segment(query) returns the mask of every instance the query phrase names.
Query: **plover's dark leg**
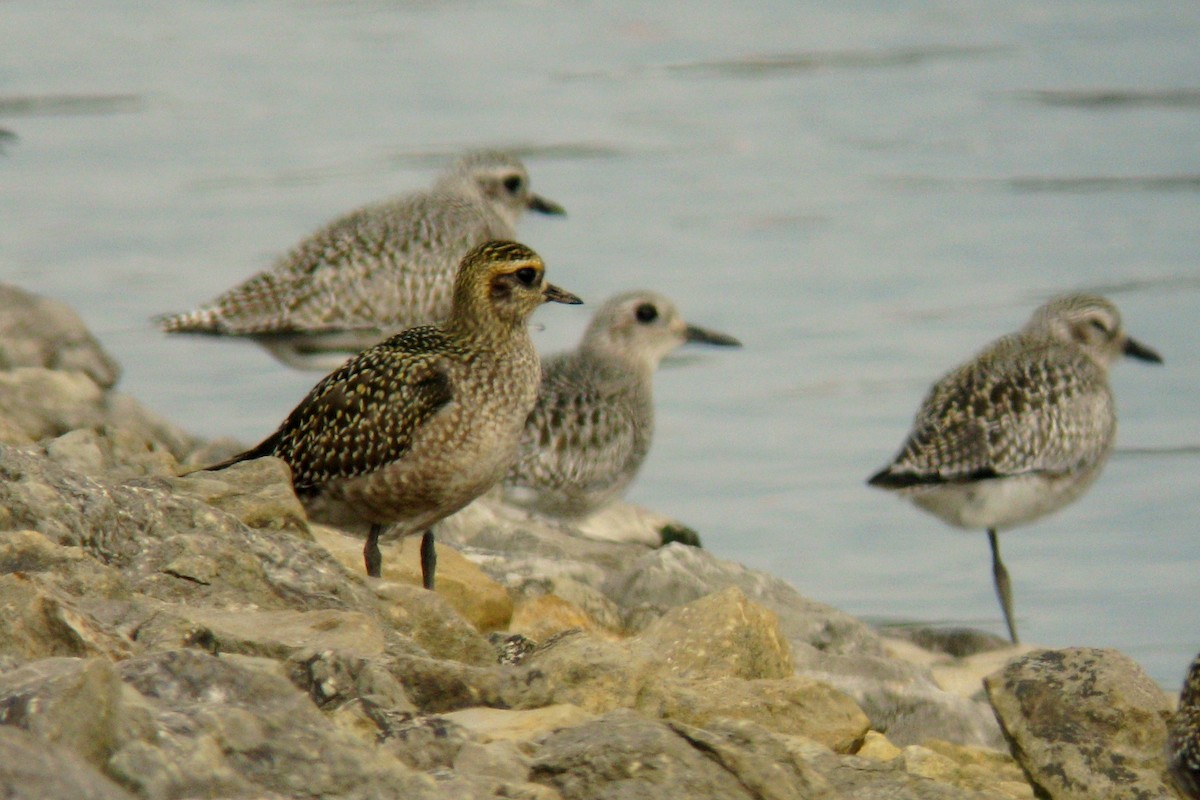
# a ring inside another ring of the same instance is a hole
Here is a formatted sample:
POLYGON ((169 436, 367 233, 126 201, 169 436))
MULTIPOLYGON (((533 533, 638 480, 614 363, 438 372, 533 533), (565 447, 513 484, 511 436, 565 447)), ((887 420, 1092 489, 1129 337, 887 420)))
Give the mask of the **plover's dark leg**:
POLYGON ((372 524, 363 549, 366 572, 370 577, 380 577, 381 573, 382 557, 378 545, 378 540, 385 526, 381 524, 372 524))
POLYGON ((1017 644, 1019 643, 1012 611, 1011 586, 1008 573, 1000 558, 996 529, 987 529, 993 560, 993 574, 996 591, 999 598, 1012 643, 1017 644))
POLYGON ((433 531, 432 528, 425 531, 422 537, 420 549, 420 556, 423 585, 425 589, 433 591, 435 587, 435 575, 437 558, 433 531))

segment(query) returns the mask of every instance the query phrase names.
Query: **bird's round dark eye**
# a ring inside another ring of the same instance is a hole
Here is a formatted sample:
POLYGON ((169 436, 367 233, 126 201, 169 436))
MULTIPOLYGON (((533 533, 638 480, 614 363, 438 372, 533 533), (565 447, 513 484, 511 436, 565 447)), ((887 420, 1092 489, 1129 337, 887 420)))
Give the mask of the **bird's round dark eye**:
POLYGON ((504 179, 503 184, 506 190, 510 193, 515 195, 520 192, 523 186, 523 180, 520 176, 514 175, 504 179))
POLYGON ((515 274, 520 282, 527 286, 531 286, 535 284, 538 274, 536 269, 531 267, 525 267, 517 270, 515 274))
POLYGON ((1092 319, 1089 321, 1091 326, 1100 332, 1104 334, 1108 334, 1109 332, 1107 327, 1101 320, 1097 319, 1092 319))
POLYGON ((658 318, 658 310, 653 304, 647 303, 643 303, 637 307, 635 314, 638 321, 642 323, 649 323, 658 318))

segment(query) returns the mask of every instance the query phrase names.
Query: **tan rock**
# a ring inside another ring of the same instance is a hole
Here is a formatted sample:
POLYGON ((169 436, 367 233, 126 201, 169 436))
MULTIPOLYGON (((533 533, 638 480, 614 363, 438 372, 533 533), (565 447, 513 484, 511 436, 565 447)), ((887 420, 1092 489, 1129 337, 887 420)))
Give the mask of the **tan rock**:
POLYGON ((672 610, 650 625, 631 642, 635 654, 649 663, 659 673, 679 678, 713 678, 725 676, 749 679, 790 677, 795 671, 789 643, 780 630, 778 619, 774 613, 751 601, 736 587, 730 587, 672 610))
MULTIPOLYGON (((438 560, 436 593, 443 598, 478 630, 485 632, 504 628, 511 618, 513 605, 505 589, 453 548, 437 545, 438 560)), ((421 586, 421 575, 419 551, 420 537, 413 536, 398 541, 385 539, 380 545, 383 556, 382 580, 421 586)), ((310 526, 316 541, 328 550, 341 563, 356 574, 365 575, 362 552, 363 540, 328 526, 314 524, 310 526)))
POLYGON ((356 698, 326 712, 335 727, 350 734, 365 744, 373 745, 378 741, 381 731, 377 723, 367 712, 361 698, 356 698))
POLYGON ((984 792, 989 796, 1008 798, 1015 800, 1033 800, 1034 794, 1032 786, 1023 780, 1020 770, 1012 760, 995 751, 979 751, 978 754, 969 752, 975 749, 953 746, 944 750, 948 755, 917 745, 912 745, 903 749, 902 756, 905 770, 910 774, 926 778, 967 791, 984 792))
POLYGON ((286 463, 277 458, 264 458, 240 463, 219 471, 196 471, 171 481, 176 491, 196 497, 236 517, 249 527, 261 530, 279 531, 311 541, 313 537, 310 531, 304 509, 292 488, 290 471, 286 463))
POLYGON ((485 707, 468 708, 439 715, 467 729, 481 742, 505 741, 518 742, 533 742, 557 730, 576 726, 595 718, 594 714, 573 704, 563 703, 530 710, 508 710, 485 707))
POLYGON ((584 632, 566 633, 537 649, 526 658, 521 666, 530 674, 542 678, 555 703, 569 703, 598 714, 614 709, 635 707, 646 676, 646 667, 624 644, 584 632))
POLYGON ((860 757, 881 762, 889 762, 901 756, 903 751, 888 740, 885 734, 874 730, 866 732, 861 745, 855 754, 860 757))
POLYGON ((371 617, 359 612, 335 610, 296 611, 284 610, 225 610, 181 605, 172 607, 170 613, 207 628, 215 636, 216 650, 283 659, 300 650, 334 650, 361 656, 381 655, 384 651, 385 643, 383 631, 371 617))
POLYGON ((508 631, 515 633, 519 633, 535 641, 543 641, 556 634, 573 629, 578 629, 602 635, 609 635, 609 630, 580 608, 560 597, 552 594, 539 596, 519 601, 514 607, 512 617, 508 625, 508 631))
POLYGON ((70 371, 63 372, 35 367, 22 367, 0 372, 0 416, 35 441, 58 436, 76 428, 92 427, 103 423, 103 390, 86 373, 70 371))
POLYGON ((469 621, 462 616, 447 600, 438 593, 426 591, 418 585, 382 580, 372 582, 386 619, 399 631, 412 639, 433 657, 440 659, 449 659, 479 666, 490 666, 496 663, 496 651, 469 621))
POLYGON ((30 659, 58 656, 104 656, 117 659, 127 657, 133 652, 132 642, 99 622, 79 606, 78 599, 47 585, 43 576, 14 572, 0 576, 0 653, 7 653, 30 659))
POLYGON ((700 727, 707 727, 712 720, 722 718, 750 720, 775 733, 808 737, 838 752, 851 752, 867 732, 870 722, 855 702, 826 683, 814 679, 793 675, 786 678, 749 680, 725 677, 701 681, 669 679, 648 682, 639 702, 639 711, 700 727))
POLYGON ((963 789, 988 790, 1016 800, 1031 800, 1035 794, 1022 769, 1012 756, 1007 753, 985 748, 964 746, 941 740, 927 740, 922 748, 915 749, 911 759, 908 751, 913 748, 905 748, 905 762, 911 772, 920 773, 912 767, 921 765, 923 757, 919 750, 931 752, 953 764, 955 768, 945 773, 949 779, 941 779, 963 789))
POLYGON ((25 728, 45 740, 66 746, 100 768, 118 747, 122 685, 118 672, 107 659, 52 658, 33 662, 0 675, 0 718, 6 724, 25 728))

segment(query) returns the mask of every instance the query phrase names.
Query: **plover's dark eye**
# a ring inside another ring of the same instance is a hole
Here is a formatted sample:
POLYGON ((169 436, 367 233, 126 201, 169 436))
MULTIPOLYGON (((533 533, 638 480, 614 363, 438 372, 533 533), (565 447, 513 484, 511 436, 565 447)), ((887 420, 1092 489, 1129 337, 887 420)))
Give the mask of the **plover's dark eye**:
POLYGON ((523 180, 520 176, 512 175, 503 180, 503 184, 506 190, 511 194, 515 195, 519 193, 523 186, 523 180))
POLYGON ((517 270, 515 274, 519 281, 526 286, 531 286, 535 285, 538 275, 537 269, 530 267, 525 267, 517 270))
POLYGON ((1089 321, 1091 326, 1103 334, 1107 335, 1109 331, 1105 324, 1099 319, 1094 318, 1089 321))
POLYGON ((649 323, 658 318, 658 310, 652 303, 643 303, 637 307, 635 314, 638 321, 642 323, 649 323))

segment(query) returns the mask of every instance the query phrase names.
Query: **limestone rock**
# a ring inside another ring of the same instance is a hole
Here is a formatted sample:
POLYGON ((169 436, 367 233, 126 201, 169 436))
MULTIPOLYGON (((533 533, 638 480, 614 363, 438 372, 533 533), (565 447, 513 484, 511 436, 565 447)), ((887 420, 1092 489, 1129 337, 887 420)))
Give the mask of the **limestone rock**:
POLYGON ((1083 648, 1036 651, 1013 661, 985 681, 988 695, 1019 763, 1047 796, 1058 800, 1114 798, 1167 798, 1172 796, 1164 782, 1166 722, 1171 710, 1170 698, 1130 659, 1117 651, 1083 648))
POLYGON ((104 423, 103 402, 103 389, 86 374, 79 372, 63 372, 33 367, 23 367, 0 372, 0 417, 5 418, 33 441, 59 436, 75 429, 100 426, 104 423))
POLYGON ((808 678, 793 675, 780 679, 743 680, 729 677, 696 681, 686 681, 675 679, 648 682, 639 699, 638 709, 651 715, 697 727, 706 727, 715 720, 723 718, 748 720, 776 733, 805 736, 821 743, 838 752, 849 752, 862 740, 868 729, 868 718, 852 700, 825 683, 808 678))
POLYGON ((372 581, 372 586, 380 602, 387 622, 396 630, 411 638, 431 656, 481 667, 496 664, 495 651, 485 638, 440 595, 415 585, 386 581, 372 581))
POLYGON ((634 707, 645 679, 645 667, 624 644, 575 630, 556 637, 527 656, 519 670, 530 686, 540 684, 556 703, 573 705, 594 713, 601 713, 615 709, 634 707))
POLYGON ((991 708, 987 703, 944 690, 935 680, 928 667, 887 656, 860 655, 856 656, 813 653, 807 645, 793 643, 799 673, 829 683, 852 698, 868 716, 872 728, 886 733, 889 739, 899 745, 919 744, 932 737, 947 739, 958 743, 996 748, 1005 748, 1004 739, 991 708))
POLYGON ((548 737, 534 759, 531 778, 557 789, 565 800, 589 800, 599 798, 687 797, 691 800, 818 800, 832 796, 819 776, 786 756, 786 749, 766 732, 748 723, 732 724, 711 731, 678 724, 669 725, 648 720, 623 709, 548 737))
POLYGON ((572 704, 554 704, 539 708, 526 710, 514 710, 477 707, 446 713, 441 716, 472 732, 476 740, 486 743, 499 741, 516 742, 532 742, 558 730, 576 726, 595 718, 594 714, 572 704))
POLYGON ((57 656, 78 656, 101 655, 116 658, 128 656, 135 648, 131 642, 93 617, 79 599, 53 586, 54 577, 13 572, 0 576, 0 650, 29 659, 57 656))
POLYGON ((288 676, 292 683, 307 693, 317 706, 326 709, 339 707, 356 700, 367 702, 376 707, 382 707, 393 713, 411 713, 417 710, 397 680, 376 660, 331 650, 309 653, 297 653, 288 660, 288 676))
POLYGON ((234 516, 250 528, 287 533, 311 541, 313 537, 309 530, 306 514, 292 487, 290 470, 285 462, 276 458, 263 458, 240 463, 218 471, 197 471, 171 481, 176 491, 199 499, 234 516))
POLYGON ((746 597, 777 614, 784 634, 790 641, 807 643, 821 652, 882 655, 880 638, 863 623, 829 606, 805 598, 787 583, 773 576, 721 559, 702 549, 675 544, 644 553, 631 563, 622 564, 606 584, 606 593, 624 608, 648 607, 662 612, 732 586, 737 587, 746 597))
POLYGON ((10 800, 134 800, 134 797, 69 748, 51 743, 17 727, 0 724, 0 796, 10 800))
POLYGON ((39 660, 0 675, 0 723, 22 727, 46 741, 62 745, 78 754, 98 768, 102 768, 118 745, 118 723, 121 683, 116 668, 106 659, 51 658, 39 660))
POLYGON ((725 676, 749 679, 789 677, 794 671, 789 644, 782 634, 776 615, 751 601, 737 587, 730 587, 669 612, 639 635, 634 642, 634 649, 642 658, 654 663, 660 672, 679 678, 711 678, 725 676))
MULTIPOLYGON (((438 564, 436 593, 474 626, 477 631, 485 632, 504 627, 511 617, 513 605, 505 589, 452 548, 437 542, 438 564)), ((398 541, 384 539, 380 544, 384 554, 383 580, 415 586, 421 586, 419 551, 420 537, 408 537, 398 541)), ((364 574, 362 549, 363 539, 324 525, 312 525, 314 537, 350 571, 364 574)))
POLYGON ((581 609, 557 595, 551 594, 538 596, 523 600, 516 604, 507 629, 512 633, 518 633, 534 640, 545 640, 569 630, 582 630, 604 635, 612 633, 581 609))
POLYGON ((122 679, 148 701, 155 715, 156 737, 128 742, 110 759, 110 771, 144 797, 251 796, 267 794, 364 798, 399 796, 432 800, 440 796, 430 778, 412 772, 398 761, 331 725, 302 693, 284 679, 194 651, 175 651, 130 659, 118 665, 122 679))
POLYGON ((54 370, 82 372, 98 385, 106 389, 116 384, 120 373, 119 366, 90 333, 77 313, 60 301, 38 296, 10 285, 0 284, 0 370, 10 370, 20 367, 38 367, 54 370))

